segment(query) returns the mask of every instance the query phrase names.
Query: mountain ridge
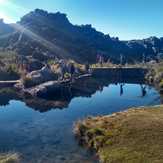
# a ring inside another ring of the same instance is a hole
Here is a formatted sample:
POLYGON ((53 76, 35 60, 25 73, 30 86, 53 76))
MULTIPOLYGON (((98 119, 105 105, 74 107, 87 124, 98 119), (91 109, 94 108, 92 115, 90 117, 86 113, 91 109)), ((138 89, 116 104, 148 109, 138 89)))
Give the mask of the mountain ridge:
POLYGON ((40 9, 36 9, 22 17, 18 23, 10 25, 4 23, 0 21, 0 30, 2 26, 6 26, 6 30, 9 26, 14 30, 8 30, 6 32, 0 31, 0 36, 5 35, 9 35, 5 39, 0 37, 0 47, 9 48, 18 52, 18 54, 27 56, 30 55, 34 56, 38 58, 48 58, 50 53, 50 56, 56 56, 60 58, 69 58, 77 61, 78 62, 85 62, 87 61, 92 62, 96 62, 96 55, 100 54, 104 56, 105 60, 109 59, 117 63, 120 61, 120 56, 123 55, 126 62, 130 62, 141 61, 145 55, 145 59, 156 59, 158 53, 163 53, 163 37, 158 38, 156 37, 151 37, 146 39, 140 40, 122 41, 117 37, 112 37, 96 30, 91 24, 83 25, 74 25, 68 20, 67 15, 59 12, 55 13, 50 13, 46 11, 40 9))

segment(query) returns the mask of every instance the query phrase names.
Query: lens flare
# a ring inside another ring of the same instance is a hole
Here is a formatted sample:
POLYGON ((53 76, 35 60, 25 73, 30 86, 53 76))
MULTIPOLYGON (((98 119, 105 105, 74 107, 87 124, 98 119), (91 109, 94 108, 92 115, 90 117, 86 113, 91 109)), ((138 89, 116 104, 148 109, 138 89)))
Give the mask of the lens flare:
POLYGON ((0 0, 0 5, 2 5, 6 3, 8 1, 6 0, 0 0))
POLYGON ((0 12, 0 19, 4 19, 4 22, 9 23, 13 23, 14 22, 10 17, 5 14, 0 12))

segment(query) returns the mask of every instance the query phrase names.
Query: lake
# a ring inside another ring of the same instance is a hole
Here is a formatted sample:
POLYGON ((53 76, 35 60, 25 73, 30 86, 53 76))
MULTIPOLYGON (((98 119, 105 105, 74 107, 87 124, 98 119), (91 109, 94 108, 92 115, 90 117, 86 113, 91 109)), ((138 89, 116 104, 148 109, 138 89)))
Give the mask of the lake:
POLYGON ((73 125, 75 122, 88 116, 105 115, 125 110, 131 107, 156 105, 161 103, 161 99, 159 93, 152 87, 138 83, 134 84, 120 83, 112 84, 108 81, 97 81, 89 82, 82 82, 82 84, 73 88, 66 92, 62 92, 57 95, 50 95, 45 99, 24 97, 11 90, 0 92, 0 151, 5 152, 12 151, 20 153, 22 158, 22 163, 96 163, 98 162, 96 157, 88 151, 79 146, 73 134, 73 125))

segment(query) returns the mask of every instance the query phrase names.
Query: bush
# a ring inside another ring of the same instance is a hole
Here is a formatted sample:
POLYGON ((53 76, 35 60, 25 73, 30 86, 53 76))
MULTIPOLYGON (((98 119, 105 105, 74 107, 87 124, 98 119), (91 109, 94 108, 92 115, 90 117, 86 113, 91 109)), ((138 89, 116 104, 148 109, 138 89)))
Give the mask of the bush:
POLYGON ((163 78, 159 84, 159 87, 162 88, 163 88, 163 78))
POLYGON ((24 77, 23 80, 23 84, 25 88, 27 88, 37 85, 37 83, 32 80, 32 79, 28 77, 24 77))
POLYGON ((14 74, 17 74, 18 76, 19 72, 17 66, 14 64, 9 65, 6 69, 7 73, 12 74, 10 75, 14 74))
POLYGON ((17 65, 15 64, 9 64, 5 65, 4 63, 3 67, 1 64, 0 71, 0 80, 18 80, 20 77, 19 71, 17 65))

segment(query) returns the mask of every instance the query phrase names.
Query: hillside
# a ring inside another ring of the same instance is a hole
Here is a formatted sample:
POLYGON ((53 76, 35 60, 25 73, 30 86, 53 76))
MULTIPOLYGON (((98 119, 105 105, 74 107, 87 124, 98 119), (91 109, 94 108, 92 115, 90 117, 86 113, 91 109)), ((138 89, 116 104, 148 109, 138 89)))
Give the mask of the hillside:
POLYGON ((0 31, 0 46, 7 49, 16 50, 20 55, 31 56, 40 60, 44 60, 52 57, 57 56, 60 58, 70 58, 75 60, 79 62, 83 62, 87 61, 92 62, 96 62, 96 54, 102 54, 106 60, 109 58, 115 62, 119 62, 121 53, 127 62, 131 62, 138 61, 142 60, 143 53, 147 58, 155 59, 158 52, 163 52, 163 38, 159 38, 153 37, 143 40, 121 41, 117 37, 113 38, 98 31, 90 25, 74 25, 70 23, 66 15, 62 13, 49 13, 46 11, 38 9, 29 13, 23 17, 22 17, 20 21, 15 24, 9 24, 11 25, 4 24, 1 20, 0 25, 0 30, 2 25, 4 30, 0 31))

